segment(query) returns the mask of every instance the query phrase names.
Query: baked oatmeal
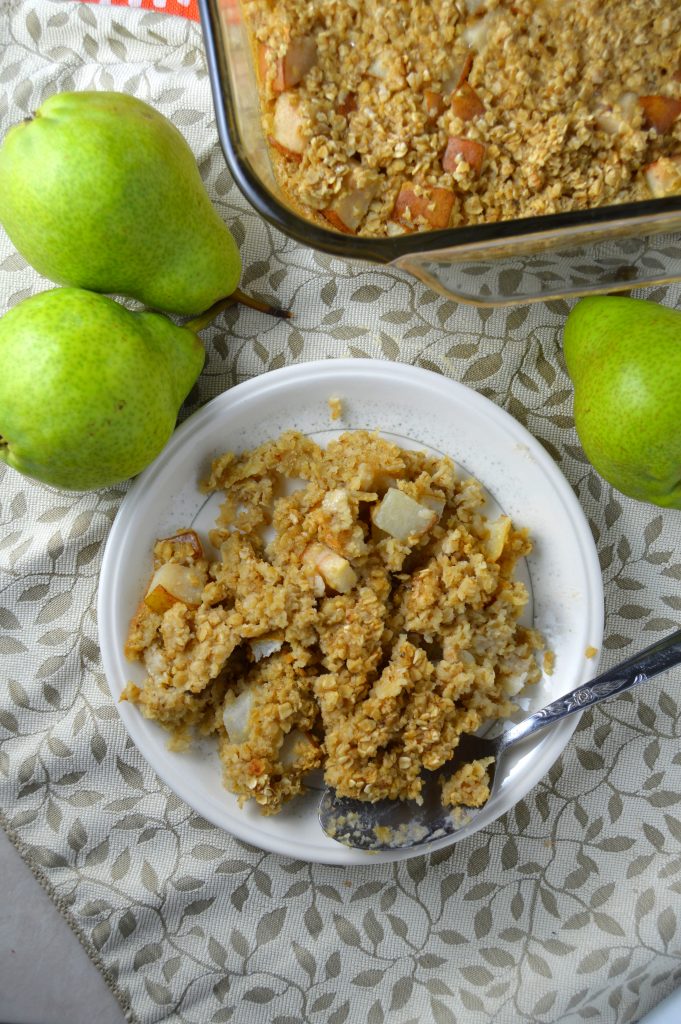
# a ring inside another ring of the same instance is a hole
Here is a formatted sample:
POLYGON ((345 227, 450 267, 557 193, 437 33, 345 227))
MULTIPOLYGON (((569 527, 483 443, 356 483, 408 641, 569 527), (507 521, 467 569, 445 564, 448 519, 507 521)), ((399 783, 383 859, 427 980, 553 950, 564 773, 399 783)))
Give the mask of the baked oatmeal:
MULTIPOLYGON (((252 798, 264 814, 277 813, 284 802, 302 791, 310 771, 323 768, 325 781, 341 795, 366 800, 420 798, 423 771, 437 772, 452 758, 461 734, 475 732, 483 723, 510 715, 515 694, 540 678, 541 636, 518 622, 529 599, 524 584, 514 578, 514 565, 532 549, 526 530, 516 528, 505 514, 491 521, 483 513, 485 496, 478 481, 459 478, 451 459, 403 449, 374 432, 345 432, 323 449, 302 434, 291 431, 251 451, 216 458, 204 490, 225 494, 209 541, 218 554, 211 558, 195 530, 187 529, 155 543, 153 577, 130 625, 125 654, 142 663, 147 674, 143 684, 129 683, 123 696, 170 731, 175 748, 187 746, 195 732, 217 737, 226 786, 242 803, 252 798)), ((480 806, 488 796, 487 760, 462 767, 442 780, 444 805, 480 806)))
POLYGON ((373 237, 542 215, 681 193, 681 4, 674 0, 430 0, 243 0, 242 7, 251 33, 258 72, 264 125, 279 182, 294 207, 306 218, 343 232, 373 237))

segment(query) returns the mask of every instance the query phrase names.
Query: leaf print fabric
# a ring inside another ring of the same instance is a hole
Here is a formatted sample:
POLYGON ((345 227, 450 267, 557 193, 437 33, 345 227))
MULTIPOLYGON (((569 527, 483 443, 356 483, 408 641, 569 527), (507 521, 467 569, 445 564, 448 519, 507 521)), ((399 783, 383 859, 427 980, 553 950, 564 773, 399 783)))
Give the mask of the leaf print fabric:
MULTIPOLYGON (((87 947, 135 1022, 260 1024, 579 1024, 583 1021, 635 1022, 681 981, 681 724, 678 670, 610 704, 587 711, 563 756, 530 795, 490 828, 442 852, 397 864, 342 868, 310 865, 249 847, 203 821, 155 776, 125 734, 102 672, 97 638, 96 595, 103 545, 127 487, 71 496, 30 481, 2 467, 0 471, 0 794, 4 827, 87 947)), ((148 100, 177 124, 195 151, 212 198, 243 248, 245 288, 296 310, 291 322, 270 320, 246 309, 231 309, 207 334, 207 366, 183 411, 183 417, 234 384, 272 368, 317 358, 371 357, 417 364, 464 382, 508 410, 539 438, 566 474, 586 512, 600 555, 607 599, 603 668, 678 626, 681 603, 681 514, 630 501, 603 483, 586 462, 572 425, 572 393, 561 353, 561 331, 570 305, 562 300, 502 310, 467 308, 441 298, 396 270, 349 264, 295 245, 257 217, 229 178, 218 143, 200 29, 189 20, 118 7, 43 0, 15 0, 1 6, 0 131, 25 117, 56 89, 121 89, 148 100)), ((21 260, 3 233, 0 237, 0 310, 50 285, 21 260)), ((649 294, 668 305, 681 306, 678 284, 649 294)))

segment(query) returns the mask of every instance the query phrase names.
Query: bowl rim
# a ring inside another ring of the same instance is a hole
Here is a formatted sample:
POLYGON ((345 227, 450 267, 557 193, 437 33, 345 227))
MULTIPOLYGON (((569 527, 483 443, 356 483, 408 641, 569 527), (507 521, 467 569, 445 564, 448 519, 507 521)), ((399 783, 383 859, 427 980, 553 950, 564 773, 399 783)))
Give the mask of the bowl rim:
POLYGON ((404 257, 433 252, 466 250, 472 247, 484 251, 484 244, 549 237, 559 243, 579 245, 579 235, 590 236, 595 230, 649 228, 652 234, 681 229, 681 196, 642 200, 620 204, 469 226, 410 233, 390 238, 374 238, 343 234, 308 221, 283 204, 258 176, 241 141, 225 55, 218 43, 220 29, 215 8, 217 0, 198 0, 199 12, 219 138, 230 173, 241 192, 257 212, 272 225, 301 244, 332 255, 382 264, 390 264, 404 257))

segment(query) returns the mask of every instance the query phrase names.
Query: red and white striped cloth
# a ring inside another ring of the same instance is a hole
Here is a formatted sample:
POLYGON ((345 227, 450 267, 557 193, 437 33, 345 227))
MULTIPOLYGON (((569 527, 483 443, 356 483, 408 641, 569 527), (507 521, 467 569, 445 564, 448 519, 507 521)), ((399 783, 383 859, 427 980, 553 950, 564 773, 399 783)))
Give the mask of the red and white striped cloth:
POLYGON ((198 21, 199 17, 197 0, 88 0, 88 2, 152 10, 165 12, 169 14, 178 15, 198 21))

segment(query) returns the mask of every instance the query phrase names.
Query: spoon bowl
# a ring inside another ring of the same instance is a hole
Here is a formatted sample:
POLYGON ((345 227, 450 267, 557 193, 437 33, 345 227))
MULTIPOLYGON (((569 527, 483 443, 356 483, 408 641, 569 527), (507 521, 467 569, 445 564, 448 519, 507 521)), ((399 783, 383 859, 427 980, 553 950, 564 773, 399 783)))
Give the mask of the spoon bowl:
POLYGON ((385 800, 370 802, 337 796, 333 790, 326 788, 319 805, 319 821, 324 832, 339 843, 359 850, 378 851, 427 846, 468 826, 483 808, 443 807, 440 798, 439 778, 452 772, 461 765, 492 756, 495 762, 487 769, 490 780, 489 800, 493 799, 504 778, 504 754, 511 747, 521 744, 529 737, 566 717, 624 692, 681 662, 681 628, 583 685, 562 696, 496 736, 461 735, 453 758, 438 771, 426 773, 423 781, 422 802, 385 800))

